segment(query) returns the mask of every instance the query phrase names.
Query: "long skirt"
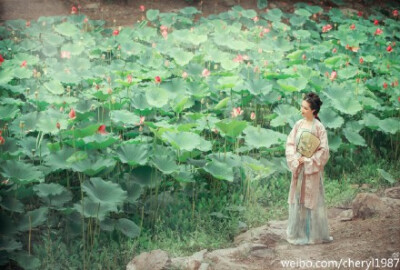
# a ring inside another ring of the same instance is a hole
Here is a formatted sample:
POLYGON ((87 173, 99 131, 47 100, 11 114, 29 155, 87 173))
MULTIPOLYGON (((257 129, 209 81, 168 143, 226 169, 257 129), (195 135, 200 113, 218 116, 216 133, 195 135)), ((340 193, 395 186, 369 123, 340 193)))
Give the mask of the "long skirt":
POLYGON ((329 229, 326 209, 324 199, 324 189, 322 179, 320 179, 319 198, 317 203, 315 209, 305 208, 304 203, 300 203, 301 190, 304 188, 305 181, 303 181, 303 172, 301 172, 298 179, 294 202, 289 204, 289 214, 287 232, 287 241, 292 244, 298 245, 313 244, 324 243, 332 241, 334 239, 329 234, 329 229))

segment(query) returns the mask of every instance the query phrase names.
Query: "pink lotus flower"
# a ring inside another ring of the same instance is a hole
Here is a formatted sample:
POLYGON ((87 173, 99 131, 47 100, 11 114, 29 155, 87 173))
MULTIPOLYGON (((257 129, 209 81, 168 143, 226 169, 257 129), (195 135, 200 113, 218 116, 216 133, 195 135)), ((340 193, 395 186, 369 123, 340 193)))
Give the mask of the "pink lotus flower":
POLYGON ((350 27, 351 30, 354 30, 356 28, 355 24, 352 24, 350 27))
POLYGON ((113 36, 115 36, 119 35, 119 30, 117 29, 116 28, 113 32, 113 36))
POLYGON ((144 5, 140 5, 139 9, 140 9, 141 12, 144 12, 146 10, 144 5))
POLYGON ((163 31, 168 31, 168 27, 164 25, 161 25, 160 28, 161 33, 163 31))
POLYGON ((163 30, 161 33, 164 39, 167 39, 168 37, 168 31, 167 30, 163 30))
POLYGON ((27 67, 27 62, 25 59, 21 64, 20 66, 23 67, 27 67))
POLYGON ((129 74, 127 77, 127 82, 130 83, 132 82, 132 76, 129 74))
POLYGON ((378 27, 374 33, 374 35, 380 35, 384 32, 379 28, 378 27))
POLYGON ((3 145, 5 143, 5 139, 0 135, 0 145, 3 145))
POLYGON ((399 15, 398 10, 393 10, 392 15, 393 13, 393 16, 397 17, 399 15))
POLYGON ((357 13, 358 17, 360 17, 364 14, 360 11, 358 11, 358 15, 357 13))
POLYGON ((359 63, 362 64, 363 64, 364 61, 362 57, 359 59, 359 63))
POLYGON ((71 14, 76 14, 78 11, 77 7, 73 6, 72 6, 71 10, 71 14))
POLYGON ((103 123, 102 125, 100 125, 97 131, 97 133, 102 134, 107 134, 106 127, 103 123))
POLYGON ((88 23, 88 19, 89 18, 85 17, 83 22, 86 23, 88 23))
POLYGON ((208 77, 210 75, 210 71, 208 69, 204 69, 202 72, 202 76, 204 77, 208 77))
POLYGON ((159 84, 160 82, 161 84, 161 80, 160 76, 156 76, 155 78, 155 82, 159 84))
POLYGON ((240 115, 243 114, 243 110, 239 107, 235 108, 234 107, 231 113, 232 118, 235 118, 240 115))
POLYGON ((252 119, 250 120, 255 120, 256 118, 256 114, 253 112, 252 111, 250 118, 252 119))
POLYGON ((0 53, 0 67, 4 61, 4 59, 2 55, 0 53))
POLYGON ((331 75, 330 76, 330 80, 332 81, 337 78, 337 72, 336 71, 332 71, 331 75))
POLYGON ((325 26, 323 26, 322 31, 324 33, 330 31, 332 28, 333 27, 329 24, 325 26))
POLYGON ((304 60, 306 60, 306 55, 304 53, 302 56, 303 61, 304 60))
POLYGON ((390 44, 386 49, 388 52, 392 52, 392 48, 390 44))
POLYGON ((56 128, 59 129, 61 128, 61 126, 59 122, 56 123, 56 128))
POLYGON ((379 21, 375 19, 374 21, 374 25, 379 25, 379 21))
POLYGON ((332 51, 332 53, 336 53, 337 51, 337 49, 335 47, 332 51))
POLYGON ((383 84, 383 88, 385 89, 389 86, 388 85, 385 81, 383 84))
POLYGON ((256 16, 252 19, 255 23, 258 22, 259 20, 258 16, 256 16))
POLYGON ((182 78, 185 79, 188 77, 188 74, 185 70, 182 74, 182 78))
POLYGON ((31 22, 29 21, 26 22, 26 27, 30 27, 31 26, 31 22))
POLYGON ((400 97, 399 95, 398 100, 400 103, 400 97))
POLYGON ((75 119, 76 118, 76 114, 74 109, 72 107, 69 113, 69 118, 71 119, 75 119))
POLYGON ((246 55, 242 55, 238 54, 233 60, 234 62, 238 62, 239 63, 244 61, 245 60, 249 60, 249 57, 246 55))
POLYGON ((59 110, 61 113, 64 112, 64 107, 61 106, 59 110))
POLYGON ((396 87, 399 85, 399 81, 397 80, 393 82, 393 86, 396 87))
POLYGON ((113 92, 111 88, 108 88, 107 92, 110 96, 113 92))
POLYGON ((141 116, 140 118, 139 125, 143 125, 143 124, 145 120, 145 116, 141 116))
POLYGON ((70 59, 71 55, 72 54, 68 51, 61 51, 61 58, 64 58, 62 59, 66 58, 70 59))

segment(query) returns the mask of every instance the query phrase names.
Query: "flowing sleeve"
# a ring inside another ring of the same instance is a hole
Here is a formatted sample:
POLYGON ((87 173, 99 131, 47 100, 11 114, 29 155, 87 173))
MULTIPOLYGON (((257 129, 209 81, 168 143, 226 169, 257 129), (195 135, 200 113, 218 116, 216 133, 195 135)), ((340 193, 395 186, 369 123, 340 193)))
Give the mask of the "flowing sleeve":
POLYGON ((299 162, 298 160, 301 156, 301 154, 296 151, 296 144, 295 140, 296 134, 298 127, 299 122, 297 122, 294 126, 289 135, 287 139, 285 151, 286 158, 288 167, 293 174, 295 174, 299 166, 299 162))
POLYGON ((326 129, 322 126, 321 126, 319 138, 320 138, 320 145, 317 151, 315 152, 311 158, 304 158, 305 174, 308 175, 316 173, 320 171, 322 171, 330 156, 329 149, 327 134, 326 129))

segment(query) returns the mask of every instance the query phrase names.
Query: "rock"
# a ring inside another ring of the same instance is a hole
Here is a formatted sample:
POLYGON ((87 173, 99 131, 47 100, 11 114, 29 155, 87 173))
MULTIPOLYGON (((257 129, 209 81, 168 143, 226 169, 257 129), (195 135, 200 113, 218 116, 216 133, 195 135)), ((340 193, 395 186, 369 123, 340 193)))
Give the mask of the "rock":
POLYGON ((400 187, 392 187, 394 188, 389 188, 385 190, 385 196, 395 199, 400 199, 400 187))
POLYGON ((207 263, 202 263, 199 269, 197 270, 209 270, 210 268, 209 269, 209 264, 207 263))
POLYGON ((201 266, 204 259, 204 255, 207 253, 207 249, 204 249, 192 255, 193 256, 181 257, 173 258, 171 261, 172 266, 179 269, 192 270, 196 270, 200 269, 201 266))
POLYGON ((376 214, 386 214, 389 210, 388 206, 375 194, 369 193, 359 193, 353 201, 352 204, 353 216, 355 217, 362 218, 364 219, 372 216, 376 214))
POLYGON ((137 256, 131 261, 127 264, 126 270, 146 270, 150 269, 155 270, 165 270, 170 268, 171 266, 171 261, 169 256, 168 253, 162 250, 154 250, 150 252, 144 252, 137 256))
POLYGON ((239 221, 238 224, 238 228, 240 232, 246 232, 248 229, 248 227, 246 223, 239 221))
POLYGON ((349 210, 342 211, 337 217, 340 221, 349 221, 353 219, 353 210, 351 209, 347 209, 349 210))

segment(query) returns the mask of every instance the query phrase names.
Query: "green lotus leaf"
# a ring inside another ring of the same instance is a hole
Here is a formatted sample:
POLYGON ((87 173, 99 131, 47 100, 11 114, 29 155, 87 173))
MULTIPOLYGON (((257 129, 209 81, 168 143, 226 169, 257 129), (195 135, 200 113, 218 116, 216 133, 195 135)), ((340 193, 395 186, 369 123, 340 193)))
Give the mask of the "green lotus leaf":
POLYGON ((77 140, 77 144, 78 142, 83 141, 85 149, 104 149, 110 146, 119 140, 119 138, 110 134, 97 134, 83 138, 83 140, 77 140))
POLYGON ((312 14, 306 9, 301 8, 296 10, 295 11, 294 13, 300 16, 306 17, 307 18, 311 16, 312 14))
POLYGON ((268 1, 266 0, 257 0, 257 8, 259 9, 263 9, 267 7, 268 5, 268 1))
POLYGON ((189 166, 185 165, 180 165, 178 171, 173 173, 172 175, 174 179, 181 183, 187 183, 194 182, 193 175, 193 174, 190 170, 189 166))
POLYGON ((53 78, 61 82, 69 84, 78 84, 80 81, 81 80, 79 76, 72 70, 67 69, 65 70, 59 71, 54 73, 53 78))
POLYGON ((140 194, 141 196, 143 190, 140 184, 133 182, 128 179, 123 187, 127 192, 127 197, 126 201, 130 203, 134 203, 140 198, 140 194))
POLYGON ((123 233, 125 235, 130 238, 134 238, 139 236, 140 234, 140 227, 139 227, 132 221, 128 219, 124 218, 120 218, 116 223, 116 229, 117 229, 123 233))
POLYGON ((24 211, 24 207, 23 203, 14 197, 8 196, 4 197, 3 197, 0 202, 0 205, 2 208, 12 212, 23 213, 24 211))
POLYGON ((377 129, 381 120, 373 114, 371 113, 366 113, 363 115, 363 119, 364 125, 368 127, 373 129, 377 129))
POLYGON ((48 208, 46 207, 40 207, 40 208, 27 212, 19 221, 17 228, 20 231, 27 231, 33 228, 35 228, 43 224, 47 219, 48 212, 48 208))
POLYGON ((35 185, 33 188, 33 189, 39 197, 46 197, 48 196, 61 194, 65 189, 65 187, 64 187, 59 184, 55 183, 51 183, 47 184, 48 183, 40 183, 42 184, 35 185))
POLYGON ((150 9, 146 11, 146 16, 149 21, 154 21, 158 19, 159 14, 159 10, 150 9))
POLYGON ((340 116, 333 110, 330 108, 323 108, 323 109, 318 115, 321 120, 326 128, 330 128, 334 129, 339 128, 344 124, 344 119, 340 116))
POLYGON ((19 108, 13 105, 6 105, 0 107, 0 120, 9 121, 15 117, 20 110, 19 109, 19 108))
POLYGON ((84 215, 84 217, 91 218, 95 218, 99 220, 99 221, 103 221, 107 216, 109 213, 113 212, 117 212, 118 210, 115 204, 110 203, 110 204, 98 202, 96 200, 96 202, 89 198, 84 198, 83 203, 82 202, 74 204, 74 209, 75 209, 80 213, 84 215))
POLYGON ((335 135, 332 133, 328 131, 328 137, 329 149, 334 152, 338 151, 338 150, 342 143, 342 140, 340 136, 339 135, 335 135))
POLYGON ((345 67, 347 68, 340 69, 338 72, 338 78, 343 79, 347 79, 352 78, 358 74, 359 72, 358 68, 356 67, 345 67))
POLYGON ((232 182, 233 180, 233 172, 232 168, 228 164, 214 159, 206 164, 203 168, 204 170, 214 176, 215 178, 232 182))
POLYGON ((194 56, 194 54, 190 52, 187 52, 181 49, 175 47, 175 48, 172 49, 170 53, 170 56, 174 58, 175 61, 178 65, 183 66, 187 65, 192 59, 194 56))
POLYGON ((344 84, 341 85, 335 84, 331 87, 326 91, 325 90, 325 95, 331 100, 333 107, 337 109, 339 111, 346 114, 354 115, 361 110, 362 110, 362 107, 351 91, 348 89, 352 89, 352 85, 348 85, 344 84))
POLYGON ((42 48, 42 52, 45 56, 49 58, 52 57, 56 56, 58 52, 56 48, 57 47, 54 47, 50 45, 44 45, 42 48))
POLYGON ((85 137, 90 136, 96 133, 99 127, 99 124, 92 124, 94 125, 89 125, 83 128, 76 128, 73 130, 68 130, 62 133, 66 136, 71 136, 74 138, 81 138, 85 137))
POLYGON ((85 160, 88 158, 88 155, 86 151, 75 151, 77 152, 73 152, 66 160, 67 163, 75 163, 80 161, 85 160))
POLYGON ((365 140, 359 133, 355 131, 350 128, 345 128, 343 131, 346 138, 349 142, 355 145, 362 146, 366 146, 366 144, 365 140))
POLYGON ((42 172, 36 167, 30 164, 27 164, 21 161, 15 160, 6 160, 4 164, 1 169, 1 174, 6 178, 17 182, 23 184, 28 184, 34 182, 44 182, 44 176, 42 172))
POLYGON ((146 90, 146 97, 147 103, 151 106, 156 108, 160 108, 167 104, 169 100, 169 96, 167 91, 165 90, 166 89, 153 87, 146 90))
POLYGON ((343 54, 339 54, 328 58, 324 60, 324 63, 328 66, 334 68, 338 67, 346 62, 346 60, 347 56, 343 54))
POLYGON ((198 149, 204 152, 211 150, 212 146, 210 142, 201 137, 197 134, 192 132, 172 132, 168 131, 163 133, 162 138, 169 142, 174 148, 186 151, 193 151, 194 149, 198 149))
POLYGON ((262 15, 265 19, 271 21, 275 22, 276 21, 280 21, 283 13, 280 9, 276 8, 272 9, 270 9, 267 13, 262 15))
MULTIPOLYGON (((298 27, 303 25, 307 20, 307 18, 303 16, 298 16, 295 15, 291 16, 290 20, 289 20, 291 24, 291 25, 295 26, 299 26, 298 27)), ((301 38, 295 35, 297 38, 301 39, 301 38)), ((308 31, 302 30, 306 32, 308 31)), ((293 34, 295 34, 294 32, 293 34)))
POLYGON ((194 7, 186 7, 184 8, 179 10, 179 12, 185 15, 192 15, 200 13, 202 13, 194 7))
POLYGON ((149 156, 149 147, 147 144, 131 143, 126 143, 122 145, 116 150, 116 153, 118 157, 118 158, 122 163, 126 163, 130 165, 131 166, 141 165, 145 165, 147 163, 149 156))
POLYGON ((23 269, 30 270, 39 269, 41 265, 40 259, 36 257, 31 254, 27 254, 29 253, 22 251, 18 251, 20 252, 15 252, 10 255, 10 259, 11 259, 18 263, 18 267, 19 266, 23 269))
POLYGON ((294 31, 293 34, 297 39, 299 39, 303 40, 309 38, 311 35, 309 31, 305 30, 296 30, 298 31, 294 31))
POLYGON ((61 36, 55 33, 49 32, 45 32, 42 37, 44 42, 52 46, 53 47, 58 47, 65 42, 65 39, 61 36))
POLYGON ((155 155, 151 157, 152 163, 152 164, 164 174, 170 174, 176 172, 178 169, 178 167, 173 157, 172 157, 168 155, 155 155))
POLYGON ((190 30, 186 29, 175 30, 171 35, 172 37, 175 41, 185 44, 192 44, 190 45, 198 46, 203 43, 207 41, 208 37, 202 33, 196 32, 191 32, 190 30))
POLYGON ((86 159, 80 162, 74 163, 71 166, 72 170, 78 172, 82 172, 89 176, 94 176, 100 173, 105 170, 109 170, 113 168, 115 166, 116 162, 115 160, 99 157, 101 158, 95 159, 97 160, 90 159, 86 159))
POLYGON ((277 117, 271 120, 271 126, 274 127, 282 126, 288 124, 293 125, 300 117, 300 111, 294 107, 287 104, 282 104, 278 106, 274 109, 274 113, 276 113, 277 117))
POLYGON ((385 171, 386 170, 381 169, 377 169, 377 170, 381 176, 391 184, 395 184, 397 182, 392 175, 385 171))
POLYGON ((235 138, 239 136, 247 126, 249 124, 248 123, 244 121, 232 120, 223 120, 215 124, 221 131, 224 134, 231 137, 235 138))
POLYGON ((14 76, 14 70, 12 69, 1 69, 0 72, 0 84, 6 84, 12 80, 14 76))
POLYGON ((87 195, 91 200, 91 201, 95 203, 115 205, 121 205, 127 197, 127 192, 122 189, 119 184, 109 181, 105 181, 102 179, 96 177, 89 180, 84 181, 82 185, 82 189, 87 195))
POLYGON ((243 10, 241 13, 243 17, 251 19, 257 16, 257 12, 256 11, 252 9, 247 9, 249 10, 243 10))
POLYGON ((291 92, 304 90, 307 85, 307 80, 303 78, 290 78, 286 79, 282 79, 277 81, 278 84, 283 90, 291 92))
POLYGON ((227 97, 219 101, 217 105, 215 105, 214 110, 219 110, 224 108, 227 107, 228 102, 230 101, 230 97, 227 97))
POLYGON ((388 133, 394 134, 400 130, 400 119, 398 118, 393 117, 391 118, 381 119, 383 120, 379 121, 379 127, 383 132, 388 133))
POLYGON ((25 67, 16 67, 14 70, 14 77, 18 78, 19 79, 27 79, 32 77, 32 71, 29 69, 25 67))
POLYGON ((55 26, 54 30, 58 33, 64 36, 71 37, 78 35, 80 31, 75 25, 69 22, 65 22, 55 26))
POLYGON ((251 94, 256 95, 266 95, 270 92, 272 91, 272 86, 273 86, 269 81, 262 79, 253 79, 255 80, 250 80, 246 81, 245 85, 251 94))
POLYGON ((115 124, 121 127, 134 127, 138 125, 140 121, 140 117, 133 113, 126 110, 114 110, 116 111, 111 111, 110 116, 111 121, 115 124))
POLYGON ((131 171, 131 178, 132 176, 134 182, 139 184, 142 186, 153 187, 157 186, 160 182, 162 177, 161 174, 157 170, 152 167, 148 166, 143 166, 135 168, 131 171))
POLYGON ((249 126, 244 130, 245 138, 245 144, 251 148, 249 149, 260 148, 268 148, 276 144, 280 144, 282 145, 286 140, 287 136, 281 133, 271 130, 258 127, 249 126))
POLYGON ((22 244, 21 242, 17 242, 15 239, 11 238, 2 237, 0 240, 0 251, 4 252, 4 251, 9 253, 17 250, 21 250, 22 248, 22 244))

